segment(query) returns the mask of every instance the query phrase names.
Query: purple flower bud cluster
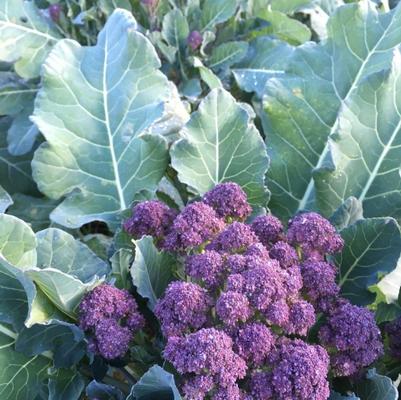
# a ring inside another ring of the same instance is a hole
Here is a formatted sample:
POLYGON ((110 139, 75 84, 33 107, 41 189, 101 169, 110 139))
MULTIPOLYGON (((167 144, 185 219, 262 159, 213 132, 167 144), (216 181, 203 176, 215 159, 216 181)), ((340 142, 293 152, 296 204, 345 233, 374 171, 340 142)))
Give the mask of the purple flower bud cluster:
POLYGON ((127 291, 119 289, 109 284, 101 284, 84 296, 79 306, 79 325, 89 336, 89 350, 102 356, 106 359, 114 359, 125 355, 135 332, 143 327, 144 323, 144 319, 138 311, 136 301, 127 291))
POLYGON ((170 208, 160 201, 156 201, 145 201, 138 204, 132 209, 132 217, 125 221, 123 226, 125 231, 137 239, 145 235, 149 235, 154 237, 160 241, 166 236, 172 223, 176 216, 176 211, 170 208))
POLYGON ((331 366, 335 375, 340 376, 349 376, 355 374, 363 368, 369 365, 382 355, 383 351, 383 346, 380 331, 375 322, 374 315, 370 310, 344 302, 335 309, 328 318, 326 324, 321 327, 319 334, 321 343, 331 349, 331 366))
POLYGON ((198 49, 201 45, 203 40, 203 38, 200 32, 195 30, 196 31, 193 31, 188 35, 187 42, 190 48, 194 51, 198 49))
POLYGON ((164 250, 176 253, 178 258, 183 261, 187 282, 177 281, 170 284, 154 310, 167 341, 164 357, 183 375, 183 391, 187 399, 278 400, 324 400, 330 397, 327 378, 330 366, 337 375, 349 375, 370 364, 381 354, 381 344, 379 331, 369 311, 351 305, 347 300, 341 299, 336 281, 336 268, 326 257, 341 250, 343 241, 330 222, 314 212, 301 214, 290 221, 287 233, 280 220, 271 215, 260 216, 247 223, 251 208, 242 189, 234 183, 222 183, 204 195, 202 199, 186 206, 165 229, 164 250), (326 318, 320 332, 321 346, 306 343, 308 332, 315 325, 317 311, 326 318), (347 370, 345 358, 354 366, 347 370), (346 325, 349 330, 341 331, 341 325, 346 325))
POLYGON ((317 345, 310 345, 301 340, 297 339, 293 340, 285 338, 282 338, 277 341, 274 349, 269 355, 269 371, 259 371, 254 373, 251 380, 251 389, 254 400, 276 399, 285 400, 289 399, 312 400, 325 400, 329 398, 330 392, 328 382, 326 378, 329 368, 329 358, 324 348, 317 345))
POLYGON ((397 359, 401 359, 401 316, 395 320, 389 323, 385 327, 385 331, 387 335, 389 344, 390 352, 391 356, 397 359))

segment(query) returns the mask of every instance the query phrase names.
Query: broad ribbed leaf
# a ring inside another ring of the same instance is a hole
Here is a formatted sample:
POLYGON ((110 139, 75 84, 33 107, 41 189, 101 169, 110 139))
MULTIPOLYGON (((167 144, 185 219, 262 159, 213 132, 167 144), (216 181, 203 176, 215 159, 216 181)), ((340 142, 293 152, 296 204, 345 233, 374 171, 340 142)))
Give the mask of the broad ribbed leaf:
POLYGON ((333 391, 330 395, 329 400, 360 400, 360 398, 355 396, 356 395, 342 395, 338 393, 334 392, 333 391))
POLYGON ((24 269, 36 266, 37 255, 36 250, 36 239, 34 234, 30 227, 23 221, 13 216, 4 214, 0 214, 0 255, 12 265, 24 269))
POLYGON ((254 0, 250 3, 251 7, 251 11, 254 15, 261 11, 266 10, 269 6, 272 10, 279 11, 286 13, 291 14, 295 12, 299 9, 306 6, 310 5, 316 2, 316 0, 254 0))
POLYGON ((377 374, 375 370, 373 369, 368 371, 366 379, 358 381, 358 383, 356 386, 356 394, 363 400, 397 400, 399 396, 397 388, 389 377, 384 376, 377 374))
POLYGON ((8 150, 11 154, 16 156, 23 155, 31 151, 38 134, 36 126, 31 122, 29 118, 33 111, 33 102, 38 90, 35 86, 29 85, 23 80, 18 78, 15 74, 8 72, 0 72, 0 115, 8 115, 13 116, 13 120, 8 132, 7 138, 8 144, 8 150))
POLYGON ((22 156, 15 156, 11 155, 8 149, 7 135, 12 123, 12 119, 8 118, 0 118, 0 180, 1 184, 8 193, 12 194, 16 193, 33 194, 38 193, 36 185, 31 176, 31 162, 33 154, 30 152, 22 156))
POLYGON ((23 220, 29 224, 33 231, 39 231, 46 228, 50 225, 50 219, 49 215, 59 202, 60 201, 49 199, 44 197, 38 198, 17 193, 13 197, 13 203, 8 209, 7 213, 15 216, 23 220))
POLYGON ((150 400, 154 399, 163 400, 180 400, 182 399, 175 383, 174 376, 166 371, 157 364, 149 369, 133 387, 130 396, 128 396, 127 400, 150 400))
POLYGON ((311 39, 311 32, 309 28, 298 20, 289 17, 282 12, 269 9, 265 9, 258 13, 257 17, 267 20, 269 22, 269 26, 264 29, 264 33, 271 34, 280 39, 288 42, 288 43, 296 45, 301 44, 311 39))
POLYGON ((330 218, 330 221, 339 231, 353 224, 357 221, 363 219, 363 214, 362 203, 355 198, 354 197, 350 197, 340 206, 330 218))
POLYGON ((266 37, 259 37, 251 42, 249 48, 248 52, 244 60, 232 69, 234 76, 239 87, 243 90, 249 92, 254 92, 261 98, 265 91, 265 87, 267 82, 270 78, 284 74, 289 59, 293 51, 293 47, 284 42, 266 37))
POLYGON ((148 299, 149 308, 153 310, 157 301, 163 294, 167 286, 174 278, 174 269, 177 263, 172 256, 164 252, 159 252, 153 243, 153 238, 146 236, 135 242, 135 258, 131 268, 131 274, 133 283, 136 287, 139 294, 143 297, 148 299))
POLYGON ((215 70, 223 70, 240 61, 244 58, 247 53, 248 47, 248 43, 243 41, 236 41, 232 42, 227 42, 213 48, 211 55, 208 61, 208 67, 215 70))
POLYGON ((56 268, 65 273, 77 278, 83 282, 90 281, 95 275, 100 276, 106 275, 110 269, 107 263, 93 253, 86 245, 79 241, 74 239, 74 237, 64 231, 54 228, 51 228, 41 231, 36 234, 37 242, 37 266, 43 269, 49 267, 56 268))
POLYGON ((86 389, 86 394, 90 399, 109 400, 123 400, 125 397, 120 390, 114 387, 99 382, 95 381, 90 382, 86 389))
POLYGON ((52 303, 62 312, 66 314, 71 318, 76 319, 76 308, 85 294, 103 281, 95 276, 90 282, 85 283, 74 277, 55 268, 47 268, 43 269, 33 268, 25 272, 38 286, 52 303))
POLYGON ((375 4, 369 1, 364 1, 340 7, 329 21, 328 30, 328 40, 320 45, 308 43, 296 49, 286 71, 295 77, 273 78, 267 83, 265 105, 271 125, 267 135, 267 143, 271 156, 271 167, 268 172, 269 186, 273 196, 270 205, 272 211, 284 218, 288 218, 298 210, 307 209, 314 206, 314 186, 311 172, 317 167, 323 166, 328 154, 327 139, 336 129, 341 106, 349 100, 362 80, 369 74, 390 66, 393 55, 393 49, 401 44, 401 4, 388 14, 379 13, 375 4))
POLYGON ((84 355, 86 351, 86 344, 84 340, 84 333, 75 325, 61 321, 53 320, 46 324, 36 324, 29 328, 24 328, 19 334, 16 341, 15 349, 29 357, 41 354, 46 351, 52 351, 54 364, 56 368, 68 368, 78 363, 84 355))
POLYGON ((131 11, 132 9, 130 2, 130 0, 98 0, 98 4, 103 13, 104 13, 108 16, 109 16, 113 13, 115 9, 120 8, 125 9, 131 11))
POLYGON ((345 242, 344 250, 335 258, 339 267, 339 284, 341 288, 343 296, 348 298, 354 303, 362 305, 369 305, 375 298, 375 294, 367 289, 378 282, 382 274, 388 273, 395 269, 401 252, 401 239, 399 226, 395 220, 391 218, 373 218, 358 221, 353 225, 343 230, 341 234, 345 242))
POLYGON ((239 184, 246 192, 251 203, 264 205, 266 203, 267 195, 264 185, 264 176, 268 166, 268 159, 263 141, 252 121, 252 117, 244 107, 236 101, 229 93, 222 89, 215 89, 202 101, 197 112, 193 113, 190 120, 181 132, 181 139, 174 144, 171 150, 172 166, 177 170, 180 181, 187 184, 197 192, 202 195, 220 182, 233 181, 239 184))
POLYGON ((189 28, 188 23, 186 18, 183 14, 180 9, 173 9, 164 16, 163 23, 162 35, 169 45, 177 49, 181 49, 185 47, 188 35, 189 35, 189 28))
POLYGON ((59 42, 44 64, 43 87, 37 97, 33 119, 47 140, 36 152, 32 165, 35 179, 39 187, 48 197, 56 199, 68 195, 66 199, 53 212, 51 216, 54 221, 68 227, 77 227, 94 220, 104 221, 112 225, 117 222, 119 213, 129 206, 135 194, 142 190, 154 190, 164 173, 167 163, 167 142, 158 135, 139 135, 163 114, 163 103, 169 91, 167 79, 159 72, 160 62, 152 45, 136 28, 136 22, 128 11, 116 10, 109 19, 99 35, 97 45, 92 47, 82 47, 74 41, 66 40, 59 42))
POLYGON ((72 370, 60 369, 54 374, 50 377, 48 387, 49 385, 49 395, 48 400, 77 400, 81 399, 81 394, 85 387, 85 381, 80 373, 72 370))
POLYGON ((118 288, 123 289, 129 289, 130 287, 129 271, 131 258, 132 258, 132 251, 128 249, 119 249, 110 259, 112 270, 111 275, 116 280, 115 284, 118 288))
POLYGON ((3 367, 0 371, 0 398, 6 400, 17 400, 34 399, 38 393, 43 380, 47 378, 47 370, 51 365, 51 360, 42 356, 28 357, 14 350, 15 340, 15 334, 4 326, 0 324, 0 363, 3 367))
POLYGON ((209 30, 211 30, 218 24, 226 21, 233 16, 237 8, 238 4, 238 0, 205 0, 203 3, 200 23, 203 32, 209 30))
POLYGON ((330 151, 332 163, 325 166, 315 173, 317 200, 320 209, 326 214, 330 214, 347 197, 352 195, 362 202, 365 216, 370 217, 385 216, 401 217, 401 179, 400 175, 401 141, 401 53, 396 49, 391 70, 383 71, 373 74, 363 81, 354 94, 344 105, 344 111, 340 114, 338 128, 330 141, 330 151))
POLYGON ((13 201, 10 195, 0 186, 0 213, 4 213, 9 207, 9 206, 13 204, 13 201))
POLYGON ((0 61, 15 62, 15 69, 18 74, 25 78, 32 78, 39 75, 41 65, 47 56, 52 47, 61 37, 60 33, 53 24, 51 19, 45 17, 38 9, 33 1, 13 0, 2 0, 0 3, 0 36, 2 39, 0 45, 0 61))
POLYGON ((3 259, 0 258, 0 321, 11 324, 14 328, 17 331, 23 328, 29 309, 29 303, 35 296, 35 286, 28 278, 24 276, 22 272, 12 266, 3 259))

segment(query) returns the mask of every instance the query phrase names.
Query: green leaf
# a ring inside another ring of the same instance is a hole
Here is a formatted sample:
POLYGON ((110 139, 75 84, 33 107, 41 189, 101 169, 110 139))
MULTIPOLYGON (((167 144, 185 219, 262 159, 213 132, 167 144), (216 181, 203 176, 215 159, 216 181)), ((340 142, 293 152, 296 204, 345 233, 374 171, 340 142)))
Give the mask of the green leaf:
POLYGON ((46 324, 36 324, 29 328, 24 328, 19 334, 16 340, 15 347, 16 351, 23 353, 28 357, 30 357, 44 353, 46 351, 52 351, 54 366, 57 368, 68 368, 78 363, 86 353, 86 344, 84 340, 84 333, 75 325, 61 321, 53 320, 46 324))
POLYGON ((73 236, 59 229, 54 228, 51 228, 41 231, 36 234, 37 242, 37 266, 42 269, 50 267, 54 267, 63 272, 77 278, 83 282, 88 282, 95 276, 100 276, 107 275, 110 269, 107 263, 93 253, 86 245, 79 241, 75 240, 73 236))
POLYGON ((5 190, 11 194, 17 193, 32 194, 38 193, 36 185, 31 176, 31 164, 33 153, 31 152, 22 156, 14 156, 9 153, 7 138, 7 131, 9 131, 12 121, 8 118, 0 118, 0 181, 5 190))
POLYGON ((383 376, 376 373, 375 369, 373 369, 368 371, 366 379, 360 381, 356 386, 356 393, 360 398, 362 400, 397 400, 399 397, 397 388, 389 377, 383 376))
POLYGON ((40 68, 52 47, 61 38, 61 34, 52 23, 51 19, 45 18, 33 1, 13 0, 3 0, 0 4, 0 35, 2 38, 0 45, 0 61, 15 62, 14 68, 19 75, 25 78, 33 78, 39 75, 40 68))
POLYGON ((49 199, 45 197, 38 198, 18 193, 13 196, 13 205, 10 206, 7 212, 23 220, 29 224, 33 231, 38 231, 47 228, 50 224, 50 219, 49 215, 59 202, 60 201, 49 199))
POLYGON ((375 317, 377 324, 380 324, 386 322, 392 321, 400 317, 401 315, 401 307, 399 304, 393 303, 389 304, 382 302, 377 305, 377 308, 375 312, 375 317))
POLYGON ((279 39, 286 41, 291 44, 296 45, 304 43, 311 39, 311 33, 310 29, 299 21, 295 19, 290 18, 285 14, 279 11, 266 9, 262 12, 258 13, 257 17, 267 20, 270 24, 267 28, 263 29, 263 33, 273 34, 275 36, 279 39))
POLYGON ((0 186, 0 213, 4 213, 13 203, 13 201, 10 195, 0 186))
POLYGON ((114 253, 110 260, 112 268, 111 276, 116 279, 115 284, 120 289, 130 289, 130 281, 129 274, 130 263, 132 256, 132 251, 127 249, 120 249, 114 253))
POLYGON ((85 387, 85 381, 81 375, 78 372, 69 370, 57 370, 56 374, 51 376, 49 379, 49 395, 48 400, 79 400, 81 395, 85 387))
POLYGON ((7 142, 8 140, 8 150, 12 155, 19 156, 24 155, 30 152, 34 146, 39 134, 37 127, 31 122, 29 118, 33 111, 33 103, 31 107, 27 107, 18 115, 14 118, 12 123, 8 131, 7 142))
POLYGON ((119 213, 128 207, 136 194, 142 190, 154 190, 164 173, 168 158, 166 141, 160 136, 140 134, 163 114, 163 103, 169 92, 168 80, 158 71, 160 62, 152 45, 137 29, 136 21, 128 11, 116 9, 99 35, 97 45, 92 47, 83 47, 71 40, 60 41, 47 59, 43 69, 43 86, 37 96, 33 120, 48 141, 36 151, 32 164, 34 177, 41 191, 51 198, 56 199, 68 196, 51 214, 52 220, 67 227, 74 228, 95 220, 105 221, 115 228, 118 223, 119 213))
POLYGON ((76 320, 76 308, 84 295, 102 282, 103 281, 96 276, 90 281, 85 283, 74 277, 55 268, 47 268, 43 269, 33 268, 25 272, 39 287, 56 307, 71 318, 76 320))
POLYGON ((372 217, 385 215, 392 216, 397 219, 401 217, 401 180, 398 160, 401 156, 401 99, 398 95, 401 89, 401 52, 396 49, 391 70, 381 71, 371 75, 360 84, 354 95, 344 103, 343 110, 340 114, 338 128, 331 138, 330 143, 330 152, 332 163, 328 163, 314 174, 317 194, 317 202, 320 208, 327 215, 340 204, 344 198, 352 195, 362 202, 365 216, 372 217))
POLYGON ((266 142, 271 156, 271 167, 268 172, 269 183, 272 194, 271 201, 269 205, 273 212, 283 218, 289 218, 298 211, 314 207, 315 193, 312 171, 325 165, 329 151, 326 138, 336 131, 341 107, 351 98, 359 84, 370 74, 390 66, 393 55, 393 49, 401 44, 401 4, 388 14, 379 13, 375 4, 369 1, 365 1, 340 7, 331 18, 328 25, 328 41, 318 45, 309 43, 295 49, 286 72, 293 75, 270 79, 266 87, 265 107, 271 126, 267 134, 266 142))
POLYGON ((36 239, 34 234, 30 227, 23 221, 13 216, 4 214, 0 214, 0 255, 6 259, 9 263, 22 269, 36 266, 37 257, 36 248, 36 239))
POLYGON ((193 58, 193 63, 194 67, 198 68, 201 78, 208 86, 210 90, 216 89, 219 88, 223 88, 222 82, 220 80, 209 68, 205 67, 200 59, 196 57, 193 58))
POLYGON ((189 28, 188 23, 186 18, 183 14, 180 9, 173 9, 164 16, 163 22, 162 35, 166 41, 169 45, 181 50, 186 47, 187 39, 189 32, 189 28))
POLYGON ((357 221, 363 219, 363 212, 362 203, 357 199, 353 197, 349 197, 334 213, 331 217, 330 221, 339 231, 353 224, 357 221))
POLYGON ((257 38, 250 43, 248 52, 244 60, 235 66, 232 71, 239 87, 243 90, 249 92, 255 92, 260 98, 264 94, 267 81, 271 78, 284 74, 289 58, 293 52, 293 47, 282 41, 263 36, 257 38))
POLYGON ((269 6, 273 10, 282 12, 287 14, 291 14, 297 11, 301 8, 310 5, 315 2, 312 0, 253 0, 250 4, 250 12, 252 15, 256 15, 260 12, 266 10, 269 6))
POLYGON ((109 255, 111 250, 112 244, 113 239, 109 236, 100 233, 98 234, 88 234, 81 238, 81 240, 87 247, 101 259, 106 261, 109 259, 109 255))
POLYGON ((360 400, 360 398, 355 396, 356 395, 345 395, 345 396, 340 394, 336 392, 331 392, 329 399, 330 400, 360 400))
POLYGON ((167 253, 158 251, 154 245, 152 237, 146 236, 135 242, 135 258, 131 268, 131 274, 133 283, 136 287, 139 294, 143 297, 148 299, 149 308, 153 310, 157 301, 163 294, 167 286, 174 278, 173 272, 176 265, 176 261, 172 256, 167 253))
POLYGON ((123 400, 124 396, 120 390, 114 387, 99 382, 95 381, 90 382, 86 389, 86 394, 90 399, 109 400, 123 400))
POLYGON ((130 11, 132 10, 132 8, 129 0, 99 0, 98 5, 102 12, 109 16, 113 13, 115 9, 119 8, 124 9, 130 11))
POLYGON ((172 165, 178 173, 179 180, 188 185, 198 193, 202 195, 220 182, 233 181, 239 184, 246 192, 251 203, 264 205, 268 196, 264 185, 264 176, 268 166, 268 159, 263 141, 252 121, 252 117, 244 107, 236 101, 229 93, 222 89, 215 89, 202 101, 197 112, 193 113, 190 120, 181 133, 182 138, 174 144, 171 150, 172 165))
POLYGON ((0 71, 0 115, 14 115, 20 113, 28 103, 33 103, 33 100, 38 90, 37 88, 30 85, 24 80, 19 78, 16 74, 6 71, 0 71))
POLYGON ((374 301, 375 297, 374 293, 367 291, 369 287, 377 283, 381 274, 388 273, 395 269, 401 250, 401 239, 399 226, 395 220, 391 218, 373 218, 358 221, 349 227, 342 230, 341 234, 344 240, 345 244, 343 251, 335 258, 339 267, 339 284, 341 288, 343 296, 351 300, 354 304, 367 305, 374 301))
POLYGON ((4 326, 0 324, 0 363, 3 367, 0 372, 0 398, 5 400, 34 399, 38 393, 42 382, 47 376, 47 370, 51 365, 51 360, 42 356, 28 357, 14 350, 15 338, 15 334, 4 326))
POLYGON ((150 400, 154 399, 163 400, 181 400, 182 398, 180 395, 175 383, 174 376, 157 365, 152 366, 133 387, 130 396, 128 396, 127 400, 150 400))
POLYGON ((35 296, 35 285, 19 270, 12 266, 3 259, 0 258, 0 279, 1 283, 0 290, 0 321, 11 324, 17 332, 18 331, 23 328, 29 309, 29 304, 35 296))
POLYGON ((211 55, 208 61, 208 67, 215 70, 221 70, 227 68, 243 59, 247 53, 248 47, 248 43, 243 41, 238 41, 234 42, 227 42, 213 48, 211 55))
POLYGON ((205 0, 203 3, 200 24, 201 24, 202 32, 209 30, 211 30, 218 24, 226 21, 234 15, 238 6, 238 0, 205 0))

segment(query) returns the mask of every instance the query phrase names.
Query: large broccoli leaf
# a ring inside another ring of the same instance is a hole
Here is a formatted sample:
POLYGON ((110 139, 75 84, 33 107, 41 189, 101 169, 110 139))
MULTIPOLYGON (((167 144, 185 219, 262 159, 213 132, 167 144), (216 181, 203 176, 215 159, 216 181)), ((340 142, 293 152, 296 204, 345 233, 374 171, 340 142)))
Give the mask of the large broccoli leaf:
POLYGON ((267 83, 265 106, 270 124, 267 128, 267 144, 271 157, 271 167, 268 172, 269 185, 272 195, 270 206, 280 216, 287 218, 297 211, 313 207, 315 199, 315 188, 312 175, 313 171, 326 165, 329 156, 328 137, 336 131, 342 106, 351 99, 360 83, 370 74, 389 67, 393 56, 393 51, 401 42, 401 4, 389 13, 385 14, 378 11, 375 4, 369 1, 364 1, 339 7, 328 23, 328 40, 322 44, 308 43, 296 49, 287 69, 288 74, 280 78, 273 78, 267 83))
POLYGON ((136 22, 128 11, 116 10, 109 19, 99 35, 97 45, 92 47, 82 47, 74 41, 66 40, 59 42, 44 64, 43 87, 38 94, 33 119, 47 140, 36 152, 32 165, 34 177, 41 191, 51 198, 67 197, 51 214, 52 220, 69 227, 77 227, 94 220, 100 220, 112 224, 117 222, 119 213, 130 205, 135 193, 145 189, 154 190, 164 173, 168 158, 166 141, 160 136, 141 133, 162 115, 164 102, 169 92, 168 80, 158 71, 160 62, 152 45, 136 28, 136 22))

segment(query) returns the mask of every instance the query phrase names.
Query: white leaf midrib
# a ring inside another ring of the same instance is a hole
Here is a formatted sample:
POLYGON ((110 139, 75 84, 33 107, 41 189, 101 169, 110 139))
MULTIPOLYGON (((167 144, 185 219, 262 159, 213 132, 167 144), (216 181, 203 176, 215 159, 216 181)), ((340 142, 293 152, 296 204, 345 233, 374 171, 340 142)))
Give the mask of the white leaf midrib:
POLYGON ((105 123, 107 133, 108 137, 110 150, 115 178, 116 187, 119 198, 120 206, 120 210, 123 210, 127 208, 122 187, 120 178, 118 165, 114 147, 113 135, 110 128, 109 111, 108 102, 107 79, 108 52, 108 36, 107 29, 105 33, 104 52, 104 59, 103 70, 102 83, 103 103, 105 123))

